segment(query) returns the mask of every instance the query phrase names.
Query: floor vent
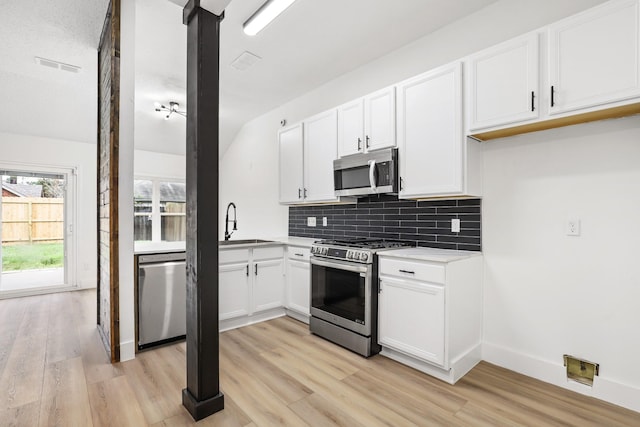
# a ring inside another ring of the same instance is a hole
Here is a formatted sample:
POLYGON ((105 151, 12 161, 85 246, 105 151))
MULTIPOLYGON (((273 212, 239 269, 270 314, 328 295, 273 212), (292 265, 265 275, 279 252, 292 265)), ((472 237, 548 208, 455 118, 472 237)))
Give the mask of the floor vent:
POLYGON ((75 73, 80 73, 81 67, 76 66, 49 59, 38 57, 34 57, 37 64, 47 67, 57 69, 68 72, 75 73))

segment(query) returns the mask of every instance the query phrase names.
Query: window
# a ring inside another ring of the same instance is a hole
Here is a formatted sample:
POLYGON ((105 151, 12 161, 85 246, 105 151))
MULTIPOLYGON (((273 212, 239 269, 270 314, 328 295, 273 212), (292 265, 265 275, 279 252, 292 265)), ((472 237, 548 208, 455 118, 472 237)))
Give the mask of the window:
POLYGON ((186 187, 184 183, 157 179, 140 179, 134 181, 134 241, 184 241, 186 237, 186 187))

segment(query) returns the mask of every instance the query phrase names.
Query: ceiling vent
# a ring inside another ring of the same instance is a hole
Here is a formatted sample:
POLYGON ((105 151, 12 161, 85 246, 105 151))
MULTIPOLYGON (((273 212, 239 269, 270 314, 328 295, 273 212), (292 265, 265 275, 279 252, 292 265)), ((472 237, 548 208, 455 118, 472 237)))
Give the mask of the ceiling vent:
POLYGON ((81 67, 76 66, 49 59, 39 57, 35 57, 36 63, 43 66, 73 73, 80 73, 81 67))
POLYGON ((240 71, 246 70, 252 66, 262 58, 245 50, 241 55, 236 58, 231 64, 232 67, 240 71))

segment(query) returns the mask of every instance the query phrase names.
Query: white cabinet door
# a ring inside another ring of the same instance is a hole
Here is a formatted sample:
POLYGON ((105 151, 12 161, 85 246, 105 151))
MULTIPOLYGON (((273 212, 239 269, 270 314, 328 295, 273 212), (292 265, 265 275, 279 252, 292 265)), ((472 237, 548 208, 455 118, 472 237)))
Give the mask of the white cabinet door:
POLYGON ((398 85, 398 142, 400 153, 400 197, 418 197, 439 196, 460 194, 463 190, 463 145, 461 79, 461 63, 454 63, 421 75, 398 85))
POLYGON ((305 202, 315 202, 336 201, 334 184, 333 161, 337 156, 337 110, 332 110, 312 117, 304 122, 304 194, 305 202))
POLYGON ((303 126, 302 124, 298 124, 279 131, 279 169, 280 203, 289 203, 302 202, 303 196, 303 126))
POLYGON ((364 148, 367 151, 396 146, 396 135, 395 118, 396 114, 395 103, 395 87, 391 87, 369 95, 365 99, 365 139, 364 148))
POLYGON ((609 2, 553 24, 549 28, 549 45, 550 89, 553 93, 549 114, 555 114, 626 99, 640 95, 640 37, 639 33, 640 9, 638 0, 622 0, 609 2))
POLYGON ((473 130, 515 123, 538 118, 539 78, 539 33, 535 33, 515 39, 491 48, 474 55, 468 59, 469 115, 469 129, 473 130))
POLYGON ((284 289, 283 262, 282 258, 276 260, 260 261, 254 262, 253 267, 254 280, 253 287, 253 313, 283 306, 284 289))
POLYGON ((297 311, 303 314, 310 315, 310 266, 309 261, 301 261, 290 259, 288 264, 287 287, 287 308, 297 311))
POLYGON ((381 291, 379 295, 379 344, 441 366, 445 366, 445 309, 444 286, 419 282, 412 282, 389 278, 381 278, 380 283, 381 291))
POLYGON ((238 264, 219 265, 219 320, 223 320, 248 315, 249 311, 249 263, 240 263, 238 264))
POLYGON ((338 156, 341 157, 357 153, 363 150, 364 142, 364 102, 362 98, 357 100, 343 105, 338 108, 338 156))

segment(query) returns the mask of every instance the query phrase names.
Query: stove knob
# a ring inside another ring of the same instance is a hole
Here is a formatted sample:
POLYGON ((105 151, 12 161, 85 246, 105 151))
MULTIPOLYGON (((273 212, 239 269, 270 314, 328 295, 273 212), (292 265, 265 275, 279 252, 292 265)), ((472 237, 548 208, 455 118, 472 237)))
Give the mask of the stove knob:
POLYGON ((367 261, 369 257, 368 253, 361 253, 360 255, 360 259, 363 261, 367 261))
POLYGON ((324 247, 323 249, 322 247, 322 253, 323 255, 327 255, 328 253, 328 248, 324 247))
POLYGON ((315 254, 316 250, 316 249, 315 247, 311 247, 311 251, 310 249, 311 254, 315 254))

